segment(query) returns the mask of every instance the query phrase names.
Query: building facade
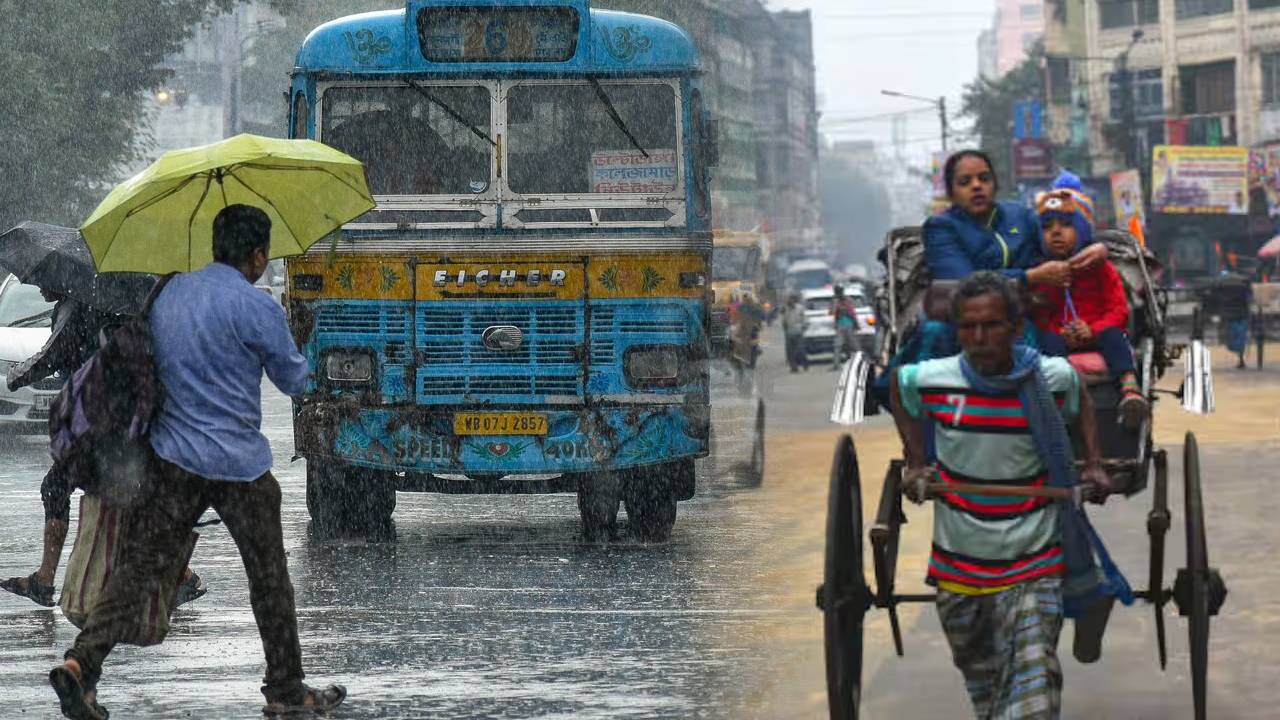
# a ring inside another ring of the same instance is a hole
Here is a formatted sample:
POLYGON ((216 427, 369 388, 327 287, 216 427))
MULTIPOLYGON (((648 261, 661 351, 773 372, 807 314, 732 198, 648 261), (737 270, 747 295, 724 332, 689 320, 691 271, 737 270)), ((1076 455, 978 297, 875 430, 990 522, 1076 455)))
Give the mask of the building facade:
POLYGON ((1237 145, 1253 147, 1280 141, 1280 0, 1085 0, 1082 4, 1086 60, 1075 62, 1075 79, 1090 108, 1088 132, 1095 172, 1121 170, 1135 158, 1143 165, 1150 163, 1150 148, 1156 145, 1237 145), (1133 111, 1126 109, 1118 59, 1127 53, 1133 111))
POLYGON ((979 75, 992 81, 1003 76, 1023 61, 1027 54, 1042 37, 1045 29, 1045 0, 997 0, 993 26, 981 34, 978 41, 979 57, 979 75))
POLYGON ((709 108, 719 124, 720 164, 714 173, 713 198, 716 225, 729 230, 764 230, 770 239, 772 250, 796 255, 822 252, 818 187, 818 120, 811 17, 808 12, 769 12, 759 0, 596 0, 595 6, 660 16, 684 27, 693 37, 702 55, 709 108))

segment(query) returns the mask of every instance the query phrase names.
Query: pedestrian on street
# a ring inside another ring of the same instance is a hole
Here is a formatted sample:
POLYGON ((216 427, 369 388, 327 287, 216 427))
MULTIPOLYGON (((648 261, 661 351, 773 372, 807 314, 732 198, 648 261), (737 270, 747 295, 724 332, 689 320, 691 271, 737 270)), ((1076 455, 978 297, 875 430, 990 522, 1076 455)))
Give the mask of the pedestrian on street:
MULTIPOLYGON (((51 320, 52 333, 40 351, 13 369, 7 381, 8 390, 13 391, 56 375, 65 381, 98 350, 101 329, 121 320, 118 316, 102 313, 77 300, 42 289, 41 293, 46 301, 55 303, 51 320)), ((69 529, 71 495, 76 487, 85 487, 86 478, 77 478, 68 466, 56 462, 43 478, 40 491, 45 514, 41 564, 35 572, 25 577, 14 577, 0 581, 0 588, 29 599, 42 606, 51 607, 55 604, 54 577, 69 529)), ((197 575, 187 568, 175 599, 177 606, 203 596, 207 590, 197 575)))
POLYGON ((806 321, 806 309, 798 293, 793 293, 788 296, 783 316, 783 320, 785 344, 785 351, 791 373, 796 373, 801 368, 808 371, 808 361, 805 346, 804 333, 806 321))
POLYGON ((174 277, 158 296, 150 314, 155 368, 167 398, 148 438, 153 451, 146 499, 131 516, 124 563, 112 575, 63 663, 49 673, 64 715, 75 720, 101 720, 107 714, 95 700, 103 663, 117 643, 136 636, 137 609, 178 561, 174 556, 207 508, 214 508, 238 545, 248 580, 252 607, 263 645, 267 669, 262 689, 268 714, 327 710, 341 704, 347 692, 340 685, 317 690, 305 685, 294 599, 283 542, 280 487, 270 472, 271 448, 261 429, 260 383, 264 372, 283 393, 295 397, 303 393, 308 377, 308 365, 295 347, 282 308, 253 286, 267 267, 272 222, 262 209, 234 204, 219 212, 213 223, 213 262, 202 270, 174 277))
POLYGON ((857 316, 856 307, 852 299, 846 295, 843 287, 838 285, 833 288, 834 294, 830 313, 834 318, 836 333, 833 355, 833 369, 838 369, 843 364, 847 357, 851 357, 857 350, 857 332, 860 326, 857 316))
POLYGON ((1225 327, 1226 344, 1230 352, 1238 356, 1237 369, 1246 368, 1245 355, 1249 340, 1252 302, 1252 285, 1247 277, 1224 271, 1219 293, 1219 300, 1221 304, 1222 322, 1225 327))
MULTIPOLYGON (((893 376, 892 407, 907 459, 902 489, 912 501, 923 502, 928 494, 926 484, 960 482, 1040 487, 1060 485, 1061 475, 1070 473, 1070 447, 1063 416, 1073 421, 1083 445, 1085 462, 1080 482, 1106 488, 1108 481, 1100 463, 1093 406, 1080 378, 1066 359, 1044 357, 1034 350, 1014 343, 1021 333, 1022 311, 1017 293, 1001 275, 984 271, 967 280, 956 292, 952 308, 962 354, 903 367, 893 376), (933 437, 926 440, 926 421, 933 437)), ((1074 582, 1076 576, 1058 500, 1032 498, 993 502, 987 498, 943 492, 935 504, 933 547, 927 581, 938 588, 937 609, 957 667, 963 674, 977 718, 1058 718, 1061 704, 1062 676, 1057 647, 1064 616, 1064 573, 1074 582)), ((1101 628, 1088 637, 1100 642, 1101 628)))

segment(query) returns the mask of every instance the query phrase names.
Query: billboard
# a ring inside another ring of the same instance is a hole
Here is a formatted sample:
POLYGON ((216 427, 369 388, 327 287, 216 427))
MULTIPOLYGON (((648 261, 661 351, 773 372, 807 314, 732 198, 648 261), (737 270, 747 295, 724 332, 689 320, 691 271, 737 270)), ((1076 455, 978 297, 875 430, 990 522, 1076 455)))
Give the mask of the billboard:
POLYGON ((1128 228, 1132 218, 1136 217, 1141 224, 1145 225, 1145 212, 1141 176, 1139 170, 1132 169, 1111 174, 1110 178, 1113 202, 1116 219, 1115 227, 1128 228))
POLYGON ((1152 177, 1152 208, 1157 213, 1188 214, 1248 215, 1249 150, 1239 147, 1195 146, 1156 146, 1153 150, 1152 177))
POLYGON ((1026 178, 1046 178, 1054 175, 1054 168, 1050 146, 1047 140, 1038 139, 1013 140, 1012 153, 1012 160, 1015 179, 1026 178))

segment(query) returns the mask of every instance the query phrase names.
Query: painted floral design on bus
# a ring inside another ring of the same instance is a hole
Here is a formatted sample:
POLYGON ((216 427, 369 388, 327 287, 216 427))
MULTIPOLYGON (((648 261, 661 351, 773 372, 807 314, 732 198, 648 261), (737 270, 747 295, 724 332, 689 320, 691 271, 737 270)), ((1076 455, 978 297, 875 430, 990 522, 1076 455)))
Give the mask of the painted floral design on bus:
POLYGON ((380 57, 390 52, 393 46, 392 40, 387 36, 376 36, 372 30, 364 29, 354 33, 348 32, 344 33, 349 48, 358 62, 365 64, 373 63, 380 57))
POLYGON ((645 34, 638 26, 618 27, 611 33, 605 33, 604 37, 606 48, 611 56, 620 62, 628 63, 634 60, 639 54, 647 52, 652 48, 652 39, 645 34))

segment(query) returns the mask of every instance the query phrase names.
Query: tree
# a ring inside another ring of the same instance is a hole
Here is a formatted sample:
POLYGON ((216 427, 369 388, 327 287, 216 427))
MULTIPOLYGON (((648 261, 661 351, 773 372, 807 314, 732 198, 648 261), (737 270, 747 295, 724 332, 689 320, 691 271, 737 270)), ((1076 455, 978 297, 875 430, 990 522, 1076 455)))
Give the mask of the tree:
POLYGON ((995 170, 1006 188, 1012 188, 1014 179, 1011 156, 1013 136, 1014 104, 1029 99, 1044 99, 1044 85, 1041 67, 1044 56, 1043 47, 1038 43, 1020 64, 998 79, 990 80, 980 77, 965 87, 960 115, 973 120, 973 133, 978 139, 982 148, 990 154, 996 166, 995 170))
POLYGON ((853 166, 846 158, 823 152, 819 166, 819 188, 822 205, 822 224, 829 246, 836 250, 840 262, 847 264, 856 262, 870 265, 892 222, 890 197, 884 186, 865 170, 853 166))
MULTIPOLYGON (((6 98, 0 109, 0 231, 28 218, 75 226, 99 200, 124 164, 137 158, 147 139, 147 94, 164 84, 170 73, 162 67, 164 59, 179 50, 198 24, 231 8, 240 0, 120 0, 87 4, 79 0, 0 0, 0 67, 4 67, 6 98)), ((287 9, 297 0, 273 0, 273 5, 287 9)))

